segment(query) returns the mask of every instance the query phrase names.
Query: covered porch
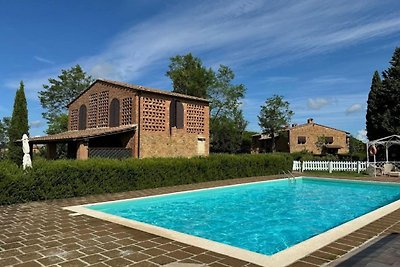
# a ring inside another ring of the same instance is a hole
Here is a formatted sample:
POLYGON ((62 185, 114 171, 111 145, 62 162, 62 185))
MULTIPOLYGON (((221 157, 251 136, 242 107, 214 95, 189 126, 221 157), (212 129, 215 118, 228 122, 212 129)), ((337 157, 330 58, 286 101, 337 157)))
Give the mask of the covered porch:
POLYGON ((130 125, 108 128, 98 128, 74 131, 69 131, 53 135, 28 138, 31 145, 38 144, 46 144, 46 159, 56 159, 57 153, 57 144, 66 144, 67 150, 67 157, 72 159, 85 160, 89 158, 99 157, 104 158, 121 158, 136 157, 135 144, 135 134, 137 127, 136 123, 135 125, 130 125))

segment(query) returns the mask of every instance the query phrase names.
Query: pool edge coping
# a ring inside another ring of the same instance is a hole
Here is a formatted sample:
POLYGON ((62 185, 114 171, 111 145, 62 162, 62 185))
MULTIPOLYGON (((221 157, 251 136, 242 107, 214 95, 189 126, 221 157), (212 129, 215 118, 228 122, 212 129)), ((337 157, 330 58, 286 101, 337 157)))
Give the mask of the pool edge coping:
MULTIPOLYGON (((121 225, 180 242, 193 246, 198 247, 234 258, 242 260, 262 266, 268 267, 273 266, 287 266, 345 236, 387 215, 396 210, 400 209, 400 200, 395 201, 356 218, 326 231, 320 234, 305 240, 286 249, 278 252, 272 255, 266 255, 199 237, 152 225, 90 209, 87 206, 104 204, 114 202, 122 202, 137 199, 149 198, 170 195, 187 193, 191 192, 238 186, 248 184, 264 183, 288 179, 286 178, 276 178, 276 179, 242 183, 190 190, 180 191, 170 193, 160 194, 117 200, 100 202, 64 207, 63 209, 121 225)), ((311 178, 344 181, 388 184, 399 185, 399 183, 375 181, 369 181, 346 179, 341 179, 329 177, 316 177, 298 176, 295 178, 311 178)))

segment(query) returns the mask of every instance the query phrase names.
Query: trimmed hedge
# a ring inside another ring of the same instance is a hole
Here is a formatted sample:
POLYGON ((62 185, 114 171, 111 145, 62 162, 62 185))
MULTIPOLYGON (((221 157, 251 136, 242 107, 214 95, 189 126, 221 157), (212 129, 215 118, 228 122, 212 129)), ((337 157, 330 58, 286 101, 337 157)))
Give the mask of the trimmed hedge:
POLYGON ((186 184, 225 179, 278 174, 283 170, 289 170, 292 166, 292 157, 288 154, 275 153, 277 154, 243 155, 213 155, 202 158, 165 158, 116 160, 104 159, 91 159, 86 161, 66 160, 47 161, 43 160, 34 161, 34 168, 24 171, 13 163, 5 161, 0 162, 0 204, 8 204, 21 202, 82 196, 94 194, 109 193, 186 184))

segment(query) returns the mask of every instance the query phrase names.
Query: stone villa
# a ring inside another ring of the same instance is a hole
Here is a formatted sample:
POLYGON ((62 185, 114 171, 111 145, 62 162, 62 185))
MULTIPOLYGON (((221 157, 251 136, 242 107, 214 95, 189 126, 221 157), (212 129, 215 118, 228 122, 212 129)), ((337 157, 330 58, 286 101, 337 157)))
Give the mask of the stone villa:
POLYGON ((47 144, 47 158, 55 158, 57 144, 63 143, 67 144, 68 158, 86 159, 93 157, 105 157, 116 158, 133 157, 137 158, 158 157, 178 157, 207 156, 209 152, 209 105, 208 100, 196 97, 113 81, 98 79, 68 105, 69 113, 69 120, 68 131, 59 134, 30 138, 30 144, 47 144))
MULTIPOLYGON (((327 126, 315 123, 313 119, 309 118, 305 124, 298 125, 294 124, 280 131, 275 139, 276 143, 276 151, 281 152, 288 152, 290 153, 303 151, 305 150, 317 155, 329 153, 330 154, 345 154, 349 153, 349 133, 345 131, 340 130, 327 126), (323 136, 325 140, 322 150, 316 146, 318 138, 323 136)), ((257 134, 252 136, 252 153, 260 153, 271 152, 272 139, 269 135, 263 134, 257 134)))

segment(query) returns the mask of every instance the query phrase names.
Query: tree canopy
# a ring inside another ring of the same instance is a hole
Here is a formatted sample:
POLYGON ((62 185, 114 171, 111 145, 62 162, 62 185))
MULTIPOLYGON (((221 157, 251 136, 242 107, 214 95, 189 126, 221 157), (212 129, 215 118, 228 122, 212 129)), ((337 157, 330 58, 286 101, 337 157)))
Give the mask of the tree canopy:
POLYGON ((8 144, 8 130, 10 126, 11 117, 4 117, 3 118, 0 122, 0 159, 4 159, 5 157, 5 149, 8 144))
POLYGON ((233 82, 235 75, 232 69, 224 65, 220 65, 216 73, 210 68, 205 67, 200 59, 190 53, 182 56, 178 55, 172 58, 166 76, 170 77, 173 83, 174 92, 210 99, 210 112, 211 116, 210 125, 210 139, 212 152, 227 153, 235 153, 240 151, 242 145, 243 133, 248 123, 244 118, 241 106, 246 89, 243 84, 235 85, 233 82))
POLYGON ((21 145, 15 144, 14 142, 21 139, 24 134, 28 134, 29 127, 28 124, 28 114, 26 96, 25 98, 24 84, 21 80, 19 89, 16 92, 14 103, 13 111, 8 131, 8 137, 9 141, 8 148, 8 158, 13 161, 19 165, 22 163, 23 152, 22 151, 21 145))
POLYGON ((70 69, 66 70, 61 70, 61 74, 56 78, 49 78, 48 80, 49 84, 42 85, 44 90, 39 92, 39 98, 42 106, 46 111, 42 113, 43 117, 48 121, 48 125, 47 134, 53 134, 62 132, 67 130, 67 126, 68 120, 66 119, 67 110, 66 106, 83 91, 95 80, 92 77, 86 74, 78 64, 70 69))
POLYGON ((209 88, 208 92, 208 96, 210 100, 210 110, 213 121, 221 116, 233 116, 232 111, 239 110, 242 103, 241 101, 244 97, 246 90, 245 86, 243 84, 235 85, 232 84, 232 80, 236 77, 234 73, 229 67, 221 64, 215 76, 213 85, 209 88))
POLYGON ((380 137, 380 130, 382 127, 382 123, 380 110, 385 100, 382 96, 382 83, 378 71, 375 71, 372 79, 370 91, 368 96, 367 105, 366 122, 367 136, 369 140, 374 140, 380 137))
POLYGON ((382 85, 384 97, 385 104, 383 112, 383 127, 386 133, 384 136, 396 134, 400 134, 400 75, 400 47, 396 48, 392 57, 389 68, 382 73, 383 78, 382 85))
POLYGON ((195 57, 190 53, 184 56, 178 55, 170 58, 169 70, 166 72, 166 76, 170 78, 173 84, 173 91, 175 92, 203 98, 206 98, 209 87, 214 83, 214 73, 211 68, 207 69, 199 58, 195 57))
POLYGON ((246 89, 243 84, 235 85, 231 83, 235 77, 234 72, 228 67, 221 64, 215 76, 213 85, 208 89, 208 96, 210 100, 210 106, 211 122, 210 126, 211 132, 211 148, 213 152, 222 152, 235 153, 241 150, 243 135, 248 123, 244 118, 241 108, 242 100, 244 96, 246 89))
POLYGON ((381 73, 384 80, 380 81, 379 73, 375 72, 372 79, 371 88, 369 93, 367 105, 366 126, 368 139, 373 140, 395 134, 400 134, 400 54, 400 48, 396 48, 392 57, 389 68, 381 73))
POLYGON ((289 102, 284 100, 283 96, 273 95, 272 97, 267 99, 261 109, 259 116, 258 115, 259 125, 263 132, 270 135, 272 139, 272 152, 275 152, 275 135, 279 133, 279 131, 285 127, 290 123, 291 119, 294 114, 294 112, 290 109, 289 102))

